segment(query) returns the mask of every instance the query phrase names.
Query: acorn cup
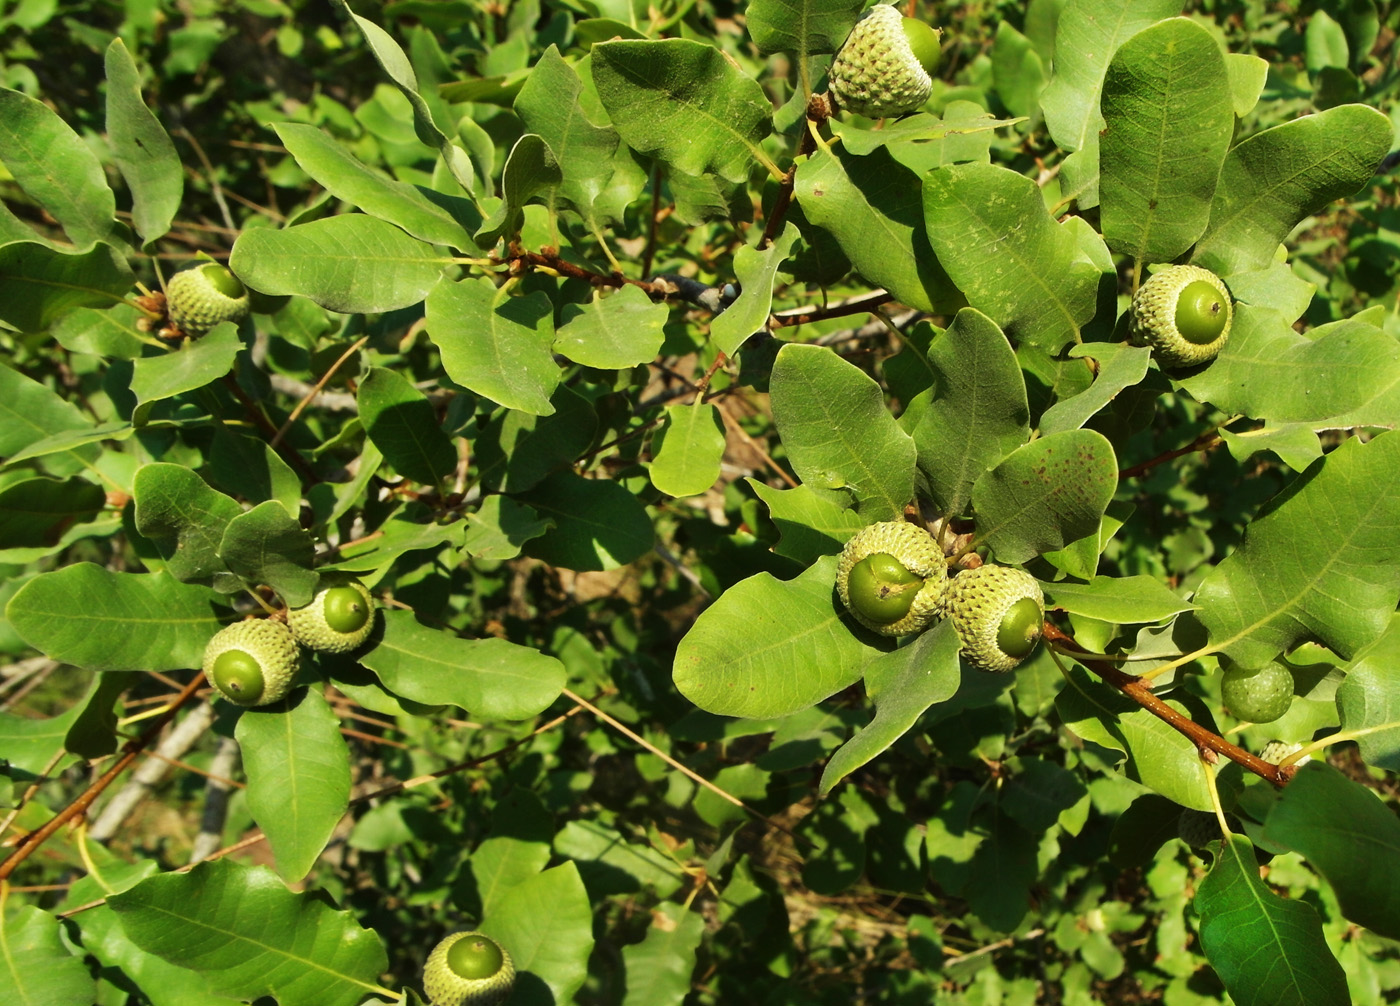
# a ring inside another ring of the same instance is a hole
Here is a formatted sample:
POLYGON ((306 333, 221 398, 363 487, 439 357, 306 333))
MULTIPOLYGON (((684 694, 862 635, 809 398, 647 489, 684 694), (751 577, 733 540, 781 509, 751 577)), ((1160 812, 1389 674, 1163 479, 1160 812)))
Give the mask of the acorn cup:
POLYGON ((917 110, 928 100, 932 90, 932 72, 938 65, 940 32, 921 21, 904 17, 891 5, 878 5, 870 9, 854 27, 834 59, 829 74, 829 91, 841 108, 871 118, 896 116, 917 110))
POLYGON ((892 636, 921 632, 937 619, 947 580, 947 562, 940 547, 927 531, 908 522, 893 521, 873 524, 860 530, 848 540, 839 558, 836 586, 840 600, 858 622, 877 633, 892 636))
POLYGON ((225 267, 212 262, 176 273, 166 284, 166 308, 170 321, 193 339, 202 336, 224 321, 240 322, 249 312, 249 296, 245 286, 225 267))
POLYGON ((330 585, 319 590, 308 605, 288 610, 288 624, 297 641, 308 648, 322 652, 343 653, 354 649, 364 642, 374 629, 374 598, 359 580, 351 578, 336 578, 330 585))
POLYGON ((210 682, 226 700, 242 706, 261 706, 279 701, 291 690, 300 664, 300 650, 290 629, 283 623, 264 618, 242 621, 223 628, 208 641, 203 660, 203 671, 210 682))
POLYGON ((1021 570, 992 563, 957 573, 949 585, 946 607, 962 645, 961 655, 974 666, 984 671, 1005 672, 1014 669, 1033 651, 1043 632, 1044 616, 1043 594, 1037 580, 1021 570))
POLYGON ((1233 315, 1232 301, 1228 290, 1218 276, 1204 268, 1178 264, 1155 273, 1140 287, 1132 302, 1131 339, 1135 344, 1151 346, 1160 366, 1167 368, 1198 366, 1214 359, 1227 343, 1233 315))
POLYGON ((425 962, 423 977, 423 989, 432 1006, 495 1006, 505 1001, 513 988, 516 972, 510 953, 485 934, 471 931, 451 934, 437 944, 425 962))

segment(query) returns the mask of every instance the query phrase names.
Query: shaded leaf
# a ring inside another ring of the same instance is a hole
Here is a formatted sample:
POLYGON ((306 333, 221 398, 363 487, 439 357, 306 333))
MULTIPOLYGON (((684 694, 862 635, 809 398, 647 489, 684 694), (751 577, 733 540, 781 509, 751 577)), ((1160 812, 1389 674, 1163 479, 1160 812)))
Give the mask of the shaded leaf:
POLYGON ((405 377, 385 368, 373 368, 360 384, 357 397, 362 421, 369 438, 399 473, 424 485, 434 485, 453 471, 457 463, 457 454, 451 442, 441 430, 431 404, 405 377))
POLYGON ((521 498, 542 517, 553 521, 554 526, 543 535, 526 543, 524 552, 549 564, 575 570, 608 570, 630 563, 651 549, 654 541, 654 530, 643 504, 621 484, 610 480, 586 478, 567 470, 554 473, 521 498))
POLYGON ((788 52, 803 57, 814 54, 833 53, 839 49, 865 6, 864 0, 753 0, 746 9, 746 26, 755 44, 762 53, 788 52))
POLYGON ((268 868, 240 866, 228 858, 198 864, 188 873, 164 873, 108 899, 128 937, 144 950, 172 963, 204 973, 215 991, 250 1000, 262 995, 274 995, 282 1006, 356 1006, 368 992, 381 991, 376 979, 387 967, 387 958, 377 935, 361 928, 349 912, 336 911, 312 893, 292 893, 268 868))
POLYGON ((1377 795, 1325 763, 1313 762, 1302 766, 1269 809, 1264 831, 1266 840, 1301 854, 1333 887, 1346 918, 1392 940, 1400 936, 1400 819, 1377 795))
POLYGON ((524 205, 541 191, 555 188, 562 182, 563 174, 558 158, 545 139, 535 134, 525 134, 516 140, 507 158, 502 175, 502 200, 496 211, 482 223, 475 236, 478 243, 485 247, 491 247, 504 235, 508 240, 518 234, 524 222, 524 205))
POLYGON ((793 192, 807 219, 833 236, 853 267, 867 282, 884 288, 900 302, 923 311, 957 310, 962 299, 941 266, 926 235, 919 176, 896 161, 882 148, 860 158, 838 148, 835 152, 819 151, 797 170, 793 192))
POLYGON ((0 246, 0 320, 24 332, 37 332, 46 328, 69 312, 84 307, 109 307, 132 288, 133 276, 125 261, 111 245, 100 243, 81 253, 71 253, 55 249, 37 241, 19 241, 0 246))
POLYGON ((665 902, 653 912, 652 921, 642 942, 624 947, 622 953, 627 979, 627 994, 623 1001, 624 1006, 664 1006, 681 1003, 691 990, 691 975, 695 967, 696 951, 707 927, 700 913, 678 904, 665 902))
POLYGON ((907 645, 874 658, 865 666, 866 692, 875 704, 875 713, 870 722, 835 752, 824 769, 819 788, 820 795, 825 795, 844 778, 888 749, 913 726, 928 707, 951 697, 960 685, 959 639, 950 621, 943 620, 907 645))
POLYGON ((227 525, 218 551, 231 572, 252 584, 265 584, 275 590, 289 606, 298 607, 309 603, 314 595, 318 577, 314 570, 315 550, 311 536, 279 502, 270 500, 232 518, 227 525))
POLYGON ((621 40, 602 43, 592 48, 592 74, 599 98, 625 142, 639 153, 655 156, 689 175, 704 175, 712 172, 731 182, 745 181, 754 161, 771 164, 759 143, 771 130, 772 108, 760 85, 714 47, 697 41, 676 38, 660 40, 621 40))
POLYGON ((137 530, 154 544, 169 573, 180 581, 212 584, 219 578, 229 579, 226 566, 218 552, 229 521, 244 512, 237 501, 211 488, 189 468, 179 464, 155 463, 139 468, 133 481, 134 517, 137 530))
POLYGON ((1197 927, 1204 952, 1235 1002, 1242 1006, 1349 1006, 1351 999, 1341 967, 1328 949, 1317 912, 1308 904, 1279 897, 1260 879, 1254 845, 1243 836, 1233 835, 1222 844, 1215 864, 1197 889, 1194 906, 1199 917, 1197 927))
POLYGON ((832 501, 827 494, 821 494, 805 485, 783 490, 772 488, 750 477, 746 482, 769 508, 770 516, 782 536, 772 551, 807 565, 822 555, 832 555, 840 552, 846 540, 868 522, 855 511, 832 501))
POLYGON ((1400 436, 1384 433, 1366 444, 1352 438, 1308 468, 1247 528, 1243 543, 1204 578, 1193 599, 1201 609, 1196 616, 1209 632, 1210 645, 1244 667, 1260 667, 1303 639, 1316 639, 1347 658, 1383 633, 1400 597, 1400 547, 1391 531, 1400 521, 1400 436), (1300 547, 1304 542, 1326 541, 1325 550, 1300 547))

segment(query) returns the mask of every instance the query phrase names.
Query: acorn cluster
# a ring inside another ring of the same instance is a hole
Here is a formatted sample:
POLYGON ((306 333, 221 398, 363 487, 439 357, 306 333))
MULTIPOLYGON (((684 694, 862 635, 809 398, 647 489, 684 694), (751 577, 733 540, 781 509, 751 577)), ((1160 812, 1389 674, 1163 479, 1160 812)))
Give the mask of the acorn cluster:
POLYGON ((840 555, 835 587, 843 605, 861 625, 883 635, 898 636, 922 632, 940 618, 949 617, 960 640, 962 656, 977 668, 997 673, 1012 670, 1033 651, 1044 629, 1044 594, 1033 577, 1019 569, 989 563, 951 575, 942 548, 930 533, 914 524, 896 521, 871 524, 852 536, 840 555))
POLYGON ((322 652, 345 653, 361 645, 373 631, 375 606, 369 591, 355 578, 323 578, 323 586, 306 606, 288 609, 285 622, 268 618, 251 619, 228 625, 211 638, 204 653, 203 672, 223 697, 242 707, 266 705, 281 700, 292 689, 300 664, 302 646, 322 652))

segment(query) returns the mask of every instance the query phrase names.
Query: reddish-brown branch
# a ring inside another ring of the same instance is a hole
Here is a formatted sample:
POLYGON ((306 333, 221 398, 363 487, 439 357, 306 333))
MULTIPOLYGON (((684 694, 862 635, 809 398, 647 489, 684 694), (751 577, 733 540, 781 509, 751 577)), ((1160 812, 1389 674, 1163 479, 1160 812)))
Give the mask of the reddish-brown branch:
POLYGON ((1127 674, 1109 662, 1095 659, 1070 636, 1047 620, 1044 625, 1044 640, 1074 653, 1079 662, 1188 738, 1203 752, 1209 751, 1224 756, 1280 788, 1293 777, 1294 768, 1272 764, 1233 744, 1174 709, 1152 692, 1150 684, 1142 678, 1127 674))
POLYGON ((141 736, 126 743, 118 760, 80 796, 41 827, 21 837, 12 852, 0 865, 0 881, 6 880, 31 853, 67 822, 84 813, 93 802, 137 757, 159 734, 179 710, 201 687, 205 679, 202 672, 194 677, 171 703, 168 709, 160 715, 141 736))
MULTIPOLYGON (((795 161, 786 171, 780 184, 778 193, 757 247, 762 250, 772 243, 786 215, 793 196, 797 166, 795 161)), ((827 116, 827 104, 814 96, 807 109, 807 123, 799 145, 798 157, 810 155, 816 148, 814 130, 827 116)))
POLYGON ((1166 452, 1156 457, 1118 472, 1120 479, 1135 478, 1159 465, 1189 453, 1211 449, 1223 442, 1217 430, 1213 429, 1202 434, 1185 447, 1166 452))

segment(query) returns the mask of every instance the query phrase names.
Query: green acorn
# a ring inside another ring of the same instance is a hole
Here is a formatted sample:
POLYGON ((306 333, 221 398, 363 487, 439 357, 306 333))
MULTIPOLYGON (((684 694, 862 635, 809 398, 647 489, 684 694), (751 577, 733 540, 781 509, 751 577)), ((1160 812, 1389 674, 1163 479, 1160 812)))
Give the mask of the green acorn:
POLYGON ((1189 846, 1194 849, 1203 848, 1211 842, 1222 837, 1219 821, 1215 813, 1190 809, 1186 809, 1181 812, 1178 822, 1178 836, 1189 846))
POLYGON ((949 586, 946 607, 962 644, 961 654, 974 666, 986 671, 1003 672, 1013 670, 1034 648, 1042 635, 1044 619, 1044 602, 1041 588, 1033 577, 1021 570, 992 564, 985 565, 958 573, 949 586))
POLYGON ((932 90, 932 72, 938 64, 940 32, 920 21, 902 16, 895 7, 883 4, 871 8, 854 27, 834 59, 829 75, 830 92, 841 108, 872 118, 902 115, 917 110, 928 100, 932 90))
MULTIPOLYGON (((1271 764, 1278 765, 1287 757, 1301 750, 1302 744, 1285 742, 1281 740, 1275 739, 1269 741, 1259 753, 1260 759, 1271 764)), ((1292 763, 1295 767, 1303 765, 1312 760, 1310 754, 1292 763)))
POLYGON ((241 282, 224 266, 213 263, 208 263, 174 274, 166 285, 166 308, 171 322, 192 338, 200 337, 224 321, 240 321, 247 316, 249 308, 248 292, 241 282))
POLYGON ((424 992, 433 1006, 495 1006, 510 996, 516 973, 510 954, 494 940, 480 932, 460 932, 448 936, 437 944, 425 962, 423 977, 424 992))
POLYGON ((1248 668, 1232 665, 1225 670, 1221 680, 1221 692, 1224 703, 1237 718, 1254 723, 1265 723, 1278 719, 1288 712, 1293 700, 1294 680, 1292 674, 1284 667, 1276 663, 1271 663, 1259 668, 1248 668))
POLYGON ((232 624, 222 629, 211 638, 204 653, 203 672, 223 697, 236 704, 244 706, 258 706, 280 701, 290 689, 299 670, 300 652, 295 637, 285 624, 267 619, 253 619, 232 624))
POLYGON ((324 652, 341 653, 355 649, 371 634, 374 624, 374 604, 372 596, 359 580, 349 578, 336 581, 317 592, 309 604, 288 610, 288 624, 297 641, 311 649, 324 652))
POLYGON ((880 634, 895 636, 923 631, 937 618, 947 579, 947 565, 942 550, 926 530, 904 521, 880 522, 863 528, 848 540, 839 558, 836 585, 842 603, 861 624, 880 634))
POLYGON ((1135 344, 1152 346, 1161 366, 1168 368, 1196 366, 1214 359, 1227 343, 1233 313, 1232 302, 1228 289, 1214 273, 1196 266, 1176 265, 1155 273, 1140 287, 1132 302, 1131 338, 1135 344))

